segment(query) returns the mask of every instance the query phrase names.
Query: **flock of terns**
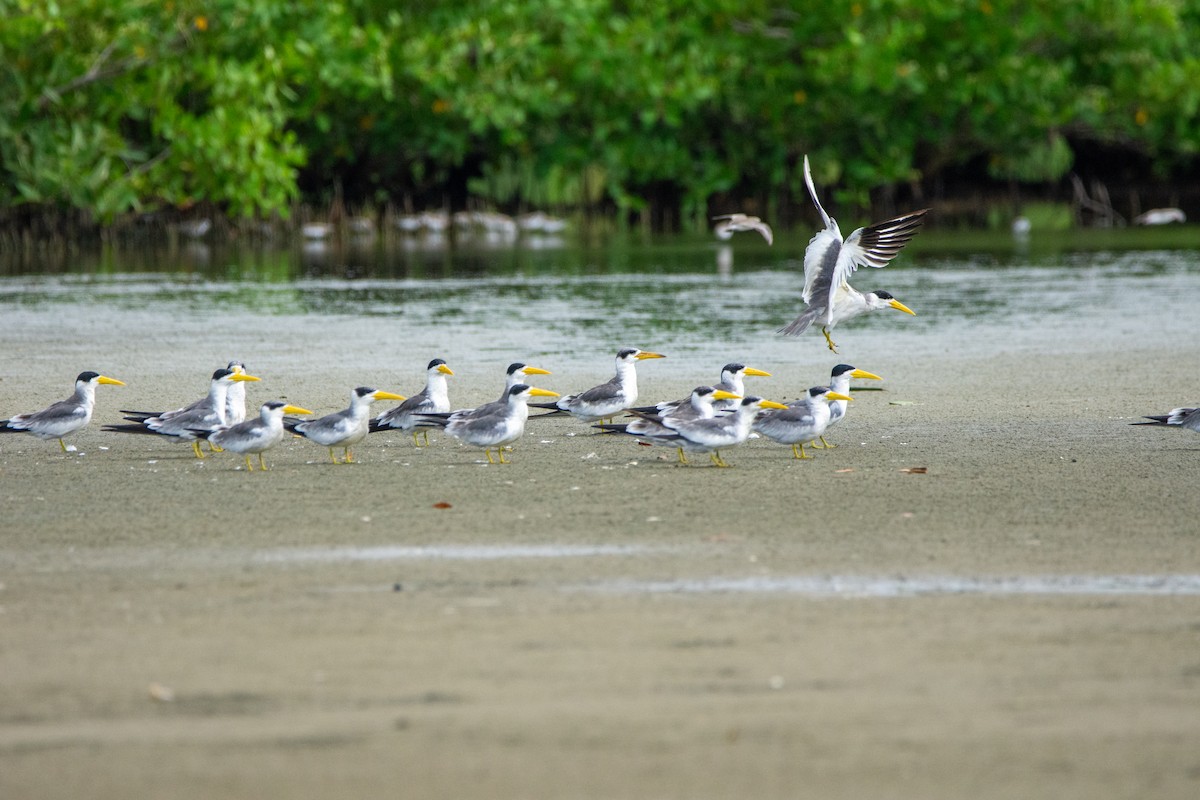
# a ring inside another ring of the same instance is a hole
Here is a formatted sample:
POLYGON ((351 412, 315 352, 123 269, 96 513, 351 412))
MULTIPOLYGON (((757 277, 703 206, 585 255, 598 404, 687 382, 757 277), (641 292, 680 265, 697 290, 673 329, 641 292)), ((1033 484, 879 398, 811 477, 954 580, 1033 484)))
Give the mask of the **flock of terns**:
MULTIPOLYGON (((411 433, 415 446, 429 445, 428 430, 438 428, 461 442, 483 449, 489 463, 508 463, 504 452, 523 435, 531 407, 547 411, 540 416, 568 414, 605 434, 629 436, 644 444, 675 448, 682 464, 689 454, 707 454, 715 466, 729 466, 719 452, 745 442, 754 433, 791 447, 794 459, 808 458, 804 446, 830 447, 823 434, 847 414, 851 378, 880 380, 879 376, 843 363, 833 369, 829 385, 812 387, 799 399, 784 404, 745 393, 744 377, 770 374, 735 362, 725 365, 717 384, 697 386, 687 398, 638 407, 636 363, 663 355, 627 347, 616 353, 616 373, 608 382, 568 396, 529 385, 527 378, 551 373, 521 362, 510 364, 500 398, 476 408, 451 410, 446 378, 455 374, 441 358, 428 363, 425 388, 410 397, 362 386, 351 391, 347 409, 311 420, 299 419, 313 412, 278 400, 262 404, 257 417, 246 418, 245 383, 260 381, 237 360, 214 372, 206 396, 185 407, 169 411, 122 411, 126 423, 103 426, 105 431, 156 436, 190 444, 197 458, 204 458, 201 440, 213 451, 229 450, 244 457, 247 471, 254 471, 252 456, 257 456, 260 470, 268 469, 262 453, 280 443, 288 432, 328 448, 332 463, 352 463, 352 448, 373 432, 393 430, 411 433), (385 399, 400 403, 372 418, 371 404, 385 399), (629 422, 614 421, 627 413, 629 422)), ((838 324, 869 312, 890 308, 916 314, 885 291, 860 292, 847 282, 859 267, 884 268, 921 228, 927 210, 917 211, 857 229, 844 238, 837 224, 820 205, 806 156, 803 169, 809 193, 825 225, 809 242, 804 256, 804 311, 780 332, 797 336, 819 323, 830 351, 838 352, 829 332, 838 324)), ((46 440, 57 439, 66 453, 64 437, 85 427, 92 418, 97 385, 125 385, 122 381, 89 370, 78 375, 72 396, 41 410, 0 420, 0 433, 25 432, 46 440)), ((758 232, 769 244, 774 239, 770 227, 757 217, 734 213, 717 218, 716 234, 725 240, 742 231, 758 232)), ((1141 424, 1179 426, 1200 432, 1200 408, 1179 408, 1141 424)))

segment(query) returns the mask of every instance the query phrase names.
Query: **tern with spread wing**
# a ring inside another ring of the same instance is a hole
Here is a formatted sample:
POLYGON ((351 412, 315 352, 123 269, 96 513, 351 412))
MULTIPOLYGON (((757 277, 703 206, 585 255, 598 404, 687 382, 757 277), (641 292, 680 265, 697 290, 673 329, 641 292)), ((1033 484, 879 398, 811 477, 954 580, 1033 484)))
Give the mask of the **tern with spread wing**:
POLYGON ((63 437, 80 430, 89 423, 93 415, 96 387, 101 384, 125 386, 122 381, 102 375, 93 371, 84 371, 76 377, 74 392, 71 397, 55 403, 40 411, 16 415, 9 419, 0 420, 0 433, 26 432, 44 440, 57 439, 63 452, 68 452, 63 437))
POLYGON ((829 332, 839 323, 871 311, 893 308, 911 315, 916 313, 897 300, 889 292, 879 290, 863 293, 850 286, 847 280, 861 267, 882 268, 888 264, 913 237, 921 227, 928 208, 857 229, 844 239, 836 221, 821 207, 812 179, 807 155, 804 161, 805 180, 812 199, 826 226, 811 239, 806 249, 804 261, 805 282, 802 297, 807 306, 806 310, 780 332, 789 335, 801 335, 814 323, 820 323, 830 351, 838 352, 829 332))
POLYGON ((769 225, 756 216, 747 215, 742 213, 734 213, 712 217, 719 222, 713 227, 715 235, 723 241, 731 239, 735 232, 757 232, 765 239, 768 245, 773 244, 773 232, 769 225))

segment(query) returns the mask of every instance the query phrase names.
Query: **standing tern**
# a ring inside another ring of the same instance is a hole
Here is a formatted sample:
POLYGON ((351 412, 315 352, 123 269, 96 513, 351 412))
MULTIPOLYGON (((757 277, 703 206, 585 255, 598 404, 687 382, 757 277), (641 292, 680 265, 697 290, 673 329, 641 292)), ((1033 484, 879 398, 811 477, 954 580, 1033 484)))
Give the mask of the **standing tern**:
POLYGON ((856 229, 844 240, 835 220, 826 213, 820 203, 812 180, 808 157, 804 158, 805 179, 811 197, 826 226, 811 239, 806 249, 804 261, 805 282, 802 297, 808 308, 791 323, 780 331, 787 335, 801 335, 816 321, 821 324, 829 349, 836 353, 836 347, 830 336, 830 330, 839 323, 868 312, 890 307, 912 315, 916 313, 885 291, 861 292, 848 285, 848 279, 860 267, 882 268, 887 265, 913 237, 921 227, 928 208, 856 229))
POLYGON ((1200 408, 1181 407, 1173 409, 1165 415, 1147 416, 1148 422, 1133 423, 1140 425, 1177 426, 1189 429, 1196 432, 1200 432, 1200 408))
POLYGON ((699 386, 694 389, 686 406, 671 405, 668 409, 655 413, 632 409, 635 419, 628 423, 614 424, 603 424, 592 426, 608 434, 625 434, 641 437, 640 444, 677 447, 680 463, 687 463, 685 452, 674 429, 668 425, 686 420, 711 419, 715 416, 714 405, 718 403, 740 401, 742 397, 708 386, 699 386))
POLYGON ((467 444, 483 448, 489 463, 496 463, 491 457, 491 450, 495 449, 500 464, 510 463, 505 459, 503 447, 522 437, 529 412, 528 401, 531 396, 558 397, 558 393, 517 383, 506 392, 504 399, 492 402, 461 414, 457 412, 446 418, 435 416, 426 419, 426 424, 443 427, 448 434, 467 444))
MULTIPOLYGON (((710 406, 716 412, 735 409, 738 401, 745 395, 744 376, 772 377, 770 373, 738 363, 728 363, 721 370, 721 380, 712 387, 705 387, 706 389, 723 391, 732 397, 718 400, 710 406)), ((642 412, 656 412, 672 415, 680 410, 684 411, 695 403, 695 389, 690 397, 677 400, 660 402, 654 406, 645 406, 630 410, 642 412)))
POLYGON ((267 466, 263 458, 263 452, 273 447, 282 440, 284 434, 283 415, 288 414, 311 414, 311 411, 279 401, 269 401, 261 406, 259 417, 231 426, 213 431, 203 430, 194 430, 195 434, 222 448, 227 449, 244 456, 247 470, 253 471, 250 454, 257 454, 261 471, 267 471, 267 466))
POLYGON ((731 239, 734 233, 748 231, 759 232, 769 245, 773 245, 773 233, 769 225, 756 216, 752 216, 741 213, 734 213, 712 217, 719 222, 714 226, 714 234, 723 241, 731 239))
POLYGON ((777 442, 791 445, 794 458, 801 459, 812 458, 804 453, 804 444, 809 443, 821 436, 828 426, 831 414, 829 403, 836 400, 851 400, 850 396, 822 387, 811 387, 803 398, 788 404, 784 408, 762 414, 754 421, 753 430, 777 442))
MULTIPOLYGON (((246 388, 242 382, 234 382, 229 388, 227 393, 226 408, 227 424, 232 425, 244 422, 246 415, 246 388)), ((226 368, 236 373, 246 373, 245 364, 239 360, 230 360, 226 368)))
POLYGON ((0 433, 26 432, 44 440, 57 439, 63 452, 68 452, 63 437, 84 428, 90 421, 93 413, 96 387, 101 384, 125 386, 122 381, 102 375, 93 371, 84 371, 77 376, 73 395, 40 411, 16 415, 9 419, 0 421, 0 433))
POLYGON ((371 404, 377 400, 406 400, 404 396, 368 387, 358 387, 350 393, 350 405, 347 409, 309 421, 284 420, 285 429, 324 446, 328 447, 331 461, 335 464, 353 462, 351 446, 365 438, 369 431, 369 416, 371 404), (339 461, 334 452, 335 447, 343 447, 345 461, 339 461))
POLYGON ((112 432, 159 435, 190 443, 197 458, 204 458, 196 431, 201 430, 214 431, 230 424, 227 415, 227 395, 230 387, 246 382, 259 381, 257 377, 227 369, 218 369, 212 375, 209 392, 206 397, 182 409, 144 417, 144 412, 131 412, 126 418, 133 424, 105 425, 102 430, 112 432))
MULTIPOLYGON (((426 413, 444 413, 450 411, 447 382, 445 377, 455 375, 443 359, 438 358, 430 361, 427 367, 427 378, 425 386, 420 392, 409 397, 401 404, 379 415, 370 422, 370 432, 376 432, 391 429, 411 432, 415 446, 420 447, 421 443, 418 437, 418 429, 435 426, 427 422, 420 422, 418 415, 426 413)), ((425 446, 429 444, 427 430, 421 430, 425 446)))
MULTIPOLYGON (((506 402, 509 391, 516 385, 525 384, 524 376, 533 375, 551 375, 550 371, 518 362, 514 362, 507 367, 505 386, 497 402, 502 404, 506 402)), ((490 403, 473 409, 459 409, 452 412, 440 413, 428 412, 421 415, 426 419, 436 418, 447 419, 452 416, 460 420, 470 418, 478 414, 486 414, 489 406, 494 405, 490 403)))
MULTIPOLYGON (((880 376, 870 373, 847 364, 840 364, 835 366, 831 372, 831 381, 828 388, 835 393, 849 397, 850 393, 850 382, 851 378, 874 380, 883 380, 880 376)), ((842 399, 835 399, 829 403, 830 417, 827 427, 831 427, 843 419, 848 408, 848 400, 842 399)), ((819 437, 825 449, 837 446, 826 441, 822 433, 819 437)))
POLYGON ((636 362, 640 360, 664 358, 661 354, 644 351, 634 348, 624 348, 618 351, 616 358, 616 375, 609 381, 580 393, 561 397, 556 403, 534 404, 534 407, 556 409, 553 413, 563 412, 568 413, 585 422, 593 422, 612 417, 631 407, 636 403, 638 392, 636 370, 636 362))
POLYGON ((783 404, 753 396, 748 396, 741 399, 734 413, 707 419, 681 420, 663 419, 664 425, 675 431, 677 444, 688 452, 708 453, 714 465, 718 467, 730 466, 721 456, 720 449, 735 446, 745 442, 751 432, 755 417, 763 410, 787 408, 783 404))

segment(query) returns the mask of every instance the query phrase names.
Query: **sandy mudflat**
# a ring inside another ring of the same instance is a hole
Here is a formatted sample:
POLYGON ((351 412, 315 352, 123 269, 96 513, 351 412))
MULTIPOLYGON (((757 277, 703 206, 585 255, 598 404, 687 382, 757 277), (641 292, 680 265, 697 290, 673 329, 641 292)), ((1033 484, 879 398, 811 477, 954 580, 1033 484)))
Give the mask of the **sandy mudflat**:
MULTIPOLYGON (((886 375, 885 392, 861 393, 832 450, 795 463, 786 449, 760 440, 726 454, 734 469, 674 466, 670 454, 603 437, 567 420, 535 421, 507 467, 480 465, 479 453, 444 441, 420 451, 401 435, 374 438, 357 450, 361 464, 333 468, 318 447, 292 440, 270 455, 272 472, 247 475, 230 455, 197 462, 187 449, 99 432, 127 404, 184 402, 203 389, 194 363, 166 360, 170 338, 125 349, 112 371, 131 385, 101 390, 97 420, 69 455, 27 436, 0 439, 0 797, 13 798, 513 797, 696 798, 1197 798, 1200 785, 1200 435, 1127 426, 1132 417, 1197 400, 1195 327, 1175 319, 1147 338, 1097 323, 1066 348, 1054 340, 908 346, 902 337, 861 366, 886 375)), ((21 333, 42 342, 34 358, 16 357, 17 333, 7 332, 0 412, 28 410, 63 394, 62 382, 130 333, 119 326, 81 347, 46 318, 21 333)), ((300 322, 281 321, 256 370, 271 379, 251 391, 333 411, 363 370, 355 362, 317 374, 305 369, 300 322)), ((457 397, 469 404, 496 394, 497 370, 458 357, 457 397)), ((655 395, 681 395, 694 384, 692 364, 661 362, 642 371, 655 395)), ((752 363, 778 375, 753 386, 765 395, 794 395, 802 380, 774 349, 752 363)), ((544 382, 555 390, 606 377, 607 359, 581 371, 582 356, 544 382)), ((213 342, 194 361, 217 363, 232 343, 213 342)), ((802 349, 826 372, 831 362, 811 340, 802 349)), ((380 388, 412 392, 414 378, 380 388)))

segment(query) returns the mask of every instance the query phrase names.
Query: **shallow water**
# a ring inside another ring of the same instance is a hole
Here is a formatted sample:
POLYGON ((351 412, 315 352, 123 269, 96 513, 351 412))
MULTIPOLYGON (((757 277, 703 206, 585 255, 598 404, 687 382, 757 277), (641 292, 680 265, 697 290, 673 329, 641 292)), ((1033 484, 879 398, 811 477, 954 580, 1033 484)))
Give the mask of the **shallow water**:
MULTIPOLYGON (((38 274, 36 260, 9 261, 0 278, 0 311, 14 337, 35 349, 63 319, 92 336, 142 340, 150 333, 197 342, 221 340, 228 352, 232 331, 245 331, 248 343, 273 328, 292 326, 325 331, 310 353, 314 362, 331 357, 346 363, 348 341, 380 339, 411 344, 424 361, 424 345, 459 363, 492 362, 513 357, 552 356, 558 364, 597 363, 597 351, 628 344, 670 353, 672 370, 697 368, 736 353, 765 363, 796 359, 796 340, 774 334, 799 311, 804 238, 782 236, 771 249, 752 237, 720 245, 706 239, 682 236, 635 243, 624 237, 597 247, 572 239, 496 248, 370 243, 359 248, 321 243, 275 249, 183 243, 108 250, 38 274)), ((1192 317, 1200 279, 1200 236, 1185 227, 1164 233, 1139 230, 1095 232, 1014 242, 1010 237, 925 233, 885 271, 861 270, 854 281, 863 289, 885 288, 917 311, 916 318, 888 311, 849 322, 834 335, 860 352, 889 348, 916 353, 953 347, 962 354, 1039 347, 1049 336, 1064 350, 1093 343, 1095 331, 1145 336, 1166 320, 1192 317)), ((820 355, 819 334, 809 333, 804 353, 820 355)), ((362 368, 378 364, 379 353, 364 346, 362 368)))

